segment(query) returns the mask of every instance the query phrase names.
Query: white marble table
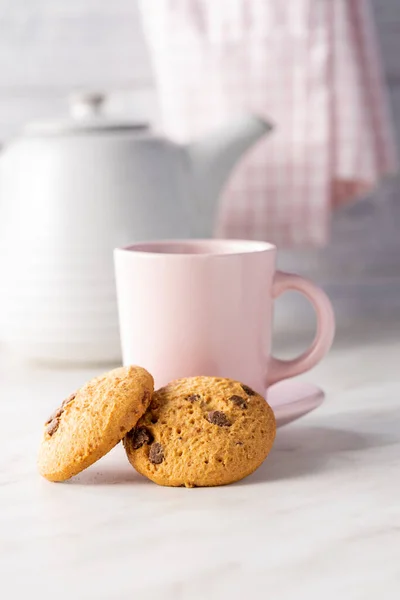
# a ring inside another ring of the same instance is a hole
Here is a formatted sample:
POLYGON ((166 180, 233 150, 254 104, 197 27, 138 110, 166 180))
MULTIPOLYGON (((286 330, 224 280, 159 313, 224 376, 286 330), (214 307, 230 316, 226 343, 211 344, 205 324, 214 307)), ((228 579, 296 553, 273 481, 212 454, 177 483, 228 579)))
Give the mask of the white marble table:
MULTIPOLYGON (((277 442, 269 458, 255 474, 235 486, 209 489, 160 488, 136 474, 129 465, 120 446, 93 467, 66 484, 51 484, 40 478, 35 469, 37 445, 44 416, 96 370, 51 370, 22 367, 3 358, 0 369, 0 599, 36 598, 64 600, 131 600, 135 598, 166 600, 270 598, 276 600, 314 599, 375 600, 378 596, 388 600, 400 597, 400 324, 375 322, 340 331, 330 357, 304 379, 320 384, 327 390, 327 401, 316 412, 278 431, 277 442)), ((291 347, 294 352, 302 341, 300 337, 291 347)))

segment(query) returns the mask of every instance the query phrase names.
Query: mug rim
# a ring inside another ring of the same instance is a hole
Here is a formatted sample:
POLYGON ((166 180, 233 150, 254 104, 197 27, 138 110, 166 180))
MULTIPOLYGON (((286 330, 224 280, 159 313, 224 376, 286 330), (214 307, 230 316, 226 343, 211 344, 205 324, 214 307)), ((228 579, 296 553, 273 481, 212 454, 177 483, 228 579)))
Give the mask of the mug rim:
POLYGON ((207 238, 195 239, 185 238, 183 239, 172 239, 136 242, 125 246, 115 248, 115 252, 132 253, 132 255, 153 256, 159 257, 163 256, 174 257, 186 257, 192 259, 206 257, 251 255, 264 252, 276 251, 276 245, 263 241, 241 239, 207 238), (184 248, 193 251, 183 251, 184 248), (171 251, 174 247, 175 251, 171 251))

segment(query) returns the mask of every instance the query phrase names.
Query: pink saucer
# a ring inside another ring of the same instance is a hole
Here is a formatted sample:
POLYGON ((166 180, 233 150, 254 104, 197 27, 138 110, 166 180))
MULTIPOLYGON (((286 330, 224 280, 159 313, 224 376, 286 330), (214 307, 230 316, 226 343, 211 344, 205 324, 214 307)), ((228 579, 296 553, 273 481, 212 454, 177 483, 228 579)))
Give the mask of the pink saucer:
POLYGON ((274 412, 278 428, 300 418, 315 409, 322 404, 325 396, 324 392, 317 386, 309 383, 293 380, 285 380, 274 385, 267 391, 267 400, 274 412))

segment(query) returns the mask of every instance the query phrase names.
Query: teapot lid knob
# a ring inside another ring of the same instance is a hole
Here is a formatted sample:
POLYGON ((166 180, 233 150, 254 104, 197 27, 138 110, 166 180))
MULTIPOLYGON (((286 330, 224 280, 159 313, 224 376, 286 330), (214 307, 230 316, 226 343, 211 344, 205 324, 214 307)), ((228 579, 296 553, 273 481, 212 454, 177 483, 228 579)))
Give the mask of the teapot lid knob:
POLYGON ((96 133, 100 134, 106 131, 107 133, 123 131, 127 132, 142 133, 146 132, 149 128, 148 123, 144 122, 133 122, 112 118, 103 112, 102 108, 107 99, 106 95, 98 91, 82 90, 78 90, 69 95, 70 118, 59 121, 42 121, 31 123, 24 129, 25 134, 30 135, 64 135, 81 134, 87 132, 96 133))
POLYGON ((83 118, 93 116, 97 116, 101 111, 103 105, 106 99, 106 97, 102 92, 80 91, 71 94, 69 98, 70 112, 74 118, 83 118))

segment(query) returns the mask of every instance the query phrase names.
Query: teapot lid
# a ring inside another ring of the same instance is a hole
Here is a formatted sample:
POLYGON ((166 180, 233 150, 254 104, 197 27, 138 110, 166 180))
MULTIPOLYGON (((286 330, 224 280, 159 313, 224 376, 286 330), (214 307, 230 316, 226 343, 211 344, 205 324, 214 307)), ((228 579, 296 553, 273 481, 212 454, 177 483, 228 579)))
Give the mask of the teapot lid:
POLYGON ((150 124, 143 122, 126 121, 110 118, 102 113, 102 107, 105 101, 105 97, 102 93, 94 92, 80 92, 71 94, 69 101, 70 109, 70 117, 63 120, 52 120, 36 121, 28 124, 24 129, 24 133, 31 135, 48 135, 89 133, 102 132, 131 131, 143 131, 148 130, 150 124))

